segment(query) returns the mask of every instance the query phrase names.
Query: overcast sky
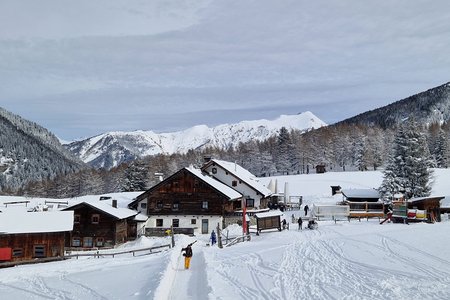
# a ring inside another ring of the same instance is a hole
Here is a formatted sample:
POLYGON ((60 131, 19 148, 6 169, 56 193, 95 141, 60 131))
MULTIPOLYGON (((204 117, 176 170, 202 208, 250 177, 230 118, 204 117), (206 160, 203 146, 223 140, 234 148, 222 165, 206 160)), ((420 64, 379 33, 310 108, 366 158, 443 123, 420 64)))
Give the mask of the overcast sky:
POLYGON ((220 0, 27 0, 0 0, 0 106, 45 127, 62 139, 69 140, 87 137, 109 131, 142 129, 163 132, 178 130, 199 124, 214 125, 262 118, 273 119, 282 114, 294 114, 308 110, 329 124, 390 103, 450 81, 450 1, 390 0, 367 1, 355 0, 220 0))

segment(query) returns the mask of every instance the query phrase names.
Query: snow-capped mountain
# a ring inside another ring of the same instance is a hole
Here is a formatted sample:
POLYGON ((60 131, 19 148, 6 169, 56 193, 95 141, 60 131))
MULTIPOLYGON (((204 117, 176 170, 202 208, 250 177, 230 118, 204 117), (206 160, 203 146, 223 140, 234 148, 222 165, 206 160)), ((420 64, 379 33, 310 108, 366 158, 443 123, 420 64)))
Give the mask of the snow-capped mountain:
POLYGON ((198 125, 182 131, 158 134, 152 131, 110 132, 80 141, 69 143, 66 147, 83 161, 97 168, 112 168, 123 162, 129 161, 139 157, 158 154, 184 153, 191 149, 199 149, 210 146, 222 148, 236 147, 240 142, 246 142, 251 140, 262 141, 276 134, 282 127, 299 130, 306 131, 327 125, 312 113, 308 111, 297 115, 282 115, 275 120, 264 120, 244 121, 234 124, 223 124, 211 128, 205 125, 198 125))

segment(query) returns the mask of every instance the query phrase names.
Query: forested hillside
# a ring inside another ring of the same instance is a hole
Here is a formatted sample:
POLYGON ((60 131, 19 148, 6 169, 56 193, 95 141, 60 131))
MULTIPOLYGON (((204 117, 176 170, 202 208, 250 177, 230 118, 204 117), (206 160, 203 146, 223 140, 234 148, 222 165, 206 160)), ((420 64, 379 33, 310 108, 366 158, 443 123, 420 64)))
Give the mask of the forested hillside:
POLYGON ((385 129, 392 127, 401 123, 406 119, 413 117, 418 122, 422 124, 428 124, 450 122, 450 82, 442 85, 417 94, 383 107, 370 111, 366 112, 338 123, 341 124, 350 124, 373 125, 381 127, 385 129))
POLYGON ((81 169, 84 164, 74 157, 61 146, 57 138, 47 130, 33 122, 28 121, 1 108, 0 109, 0 191, 3 193, 13 193, 18 191, 25 185, 33 181, 49 180, 61 175, 69 174, 81 169))

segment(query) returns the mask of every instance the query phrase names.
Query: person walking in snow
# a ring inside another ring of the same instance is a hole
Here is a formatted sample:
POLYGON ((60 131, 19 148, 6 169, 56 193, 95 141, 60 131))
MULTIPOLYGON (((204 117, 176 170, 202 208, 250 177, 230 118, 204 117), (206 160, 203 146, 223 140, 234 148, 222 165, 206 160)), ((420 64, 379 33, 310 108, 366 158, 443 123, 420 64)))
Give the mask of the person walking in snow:
POLYGON ((211 244, 213 247, 216 242, 216 235, 214 230, 212 230, 210 240, 211 240, 211 244))
POLYGON ((305 205, 304 208, 305 215, 306 217, 309 209, 308 205, 305 205))
POLYGON ((286 229, 286 225, 287 223, 285 219, 283 219, 282 224, 283 230, 286 229))
POLYGON ((192 249, 192 245, 193 243, 189 244, 186 247, 181 249, 181 251, 185 251, 185 253, 183 253, 183 255, 185 258, 185 269, 189 269, 190 265, 190 262, 193 255, 192 249))
POLYGON ((302 230, 302 220, 301 216, 299 216, 298 221, 298 229, 301 230, 302 230))

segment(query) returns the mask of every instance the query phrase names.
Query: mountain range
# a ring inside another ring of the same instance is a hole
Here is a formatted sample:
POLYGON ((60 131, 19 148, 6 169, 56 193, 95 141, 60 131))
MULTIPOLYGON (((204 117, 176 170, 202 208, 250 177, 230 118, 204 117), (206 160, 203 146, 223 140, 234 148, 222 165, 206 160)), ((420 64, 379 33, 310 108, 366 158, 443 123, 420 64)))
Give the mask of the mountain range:
MULTIPOLYGON (((109 169, 122 163, 149 155, 161 154, 184 153, 192 149, 204 149, 208 147, 227 149, 249 141, 262 141, 277 134, 282 127, 299 130, 304 132, 327 125, 311 112, 306 112, 296 115, 283 115, 272 121, 266 120, 244 121, 234 124, 225 124, 210 128, 204 125, 200 125, 181 131, 169 133, 156 133, 152 131, 110 132, 80 141, 73 142, 62 146, 56 136, 44 128, 19 116, 0 108, 0 192, 16 191, 32 181, 46 180, 72 173, 91 165, 91 167, 109 169)), ((383 107, 363 113, 330 126, 342 124, 352 124, 385 128, 390 128, 413 116, 417 122, 422 124, 443 123, 450 121, 450 82, 417 94, 383 107)))
POLYGON ((223 124, 211 128, 205 125, 198 125, 182 131, 167 133, 156 133, 152 131, 110 132, 80 141, 73 142, 65 146, 67 149, 86 163, 96 168, 104 168, 109 169, 131 160, 149 155, 161 154, 184 153, 192 149, 203 149, 207 147, 217 147, 223 149, 227 149, 252 140, 257 141, 262 141, 277 134, 282 127, 298 130, 303 132, 327 125, 312 113, 308 111, 295 115, 282 115, 275 120, 264 120, 244 121, 234 124, 223 124))

